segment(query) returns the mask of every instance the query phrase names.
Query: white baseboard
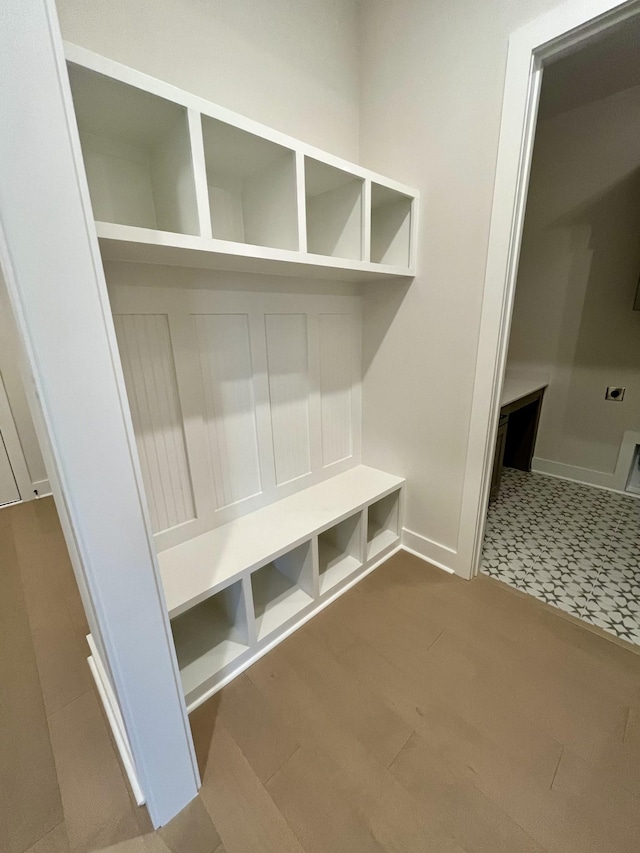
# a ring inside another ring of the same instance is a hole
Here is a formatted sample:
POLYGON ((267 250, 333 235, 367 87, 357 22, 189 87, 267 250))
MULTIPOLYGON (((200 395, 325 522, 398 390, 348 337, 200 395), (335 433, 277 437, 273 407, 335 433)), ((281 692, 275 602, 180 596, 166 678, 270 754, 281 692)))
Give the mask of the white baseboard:
POLYGON ((51 495, 51 489, 50 484, 48 479, 37 481, 33 481, 32 484, 33 493, 35 498, 40 498, 51 495))
POLYGON ((602 472, 545 459, 534 456, 532 463, 532 471, 554 477, 604 489, 614 490, 614 474, 602 472))
POLYGON ((87 660, 98 690, 107 718, 136 802, 140 806, 145 803, 145 797, 139 782, 126 732, 116 697, 99 655, 97 648, 90 633, 86 638, 92 653, 87 660))
POLYGON ((539 473, 632 496, 638 496, 627 490, 627 484, 636 446, 640 444, 640 432, 628 431, 624 433, 614 473, 603 472, 536 457, 532 461, 532 471, 539 473))
POLYGON ((433 565, 451 574, 456 574, 456 566, 457 551, 427 538, 406 528, 402 528, 402 545, 403 549, 433 565))

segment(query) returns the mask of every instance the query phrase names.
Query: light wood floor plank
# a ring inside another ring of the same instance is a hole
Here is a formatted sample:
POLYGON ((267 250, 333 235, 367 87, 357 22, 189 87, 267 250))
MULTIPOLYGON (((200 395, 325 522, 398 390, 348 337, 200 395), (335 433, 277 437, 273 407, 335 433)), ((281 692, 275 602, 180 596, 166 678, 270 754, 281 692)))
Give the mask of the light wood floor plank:
POLYGON ((400 552, 197 710, 190 718, 204 785, 199 797, 167 827, 154 833, 145 810, 135 807, 86 666, 85 618, 51 499, 0 511, 2 630, 9 632, 0 649, 1 803, 0 853, 284 853, 380 853, 637 853, 640 847, 640 656, 595 634, 536 601, 485 577, 467 584, 400 552))
POLYGON ((211 734, 210 748, 200 794, 228 853, 302 853, 303 849, 289 826, 222 722, 218 721, 211 734))
POLYGON ((5 853, 22 853, 62 822, 63 812, 37 667, 13 536, 10 511, 3 509, 0 514, 0 849, 5 853))

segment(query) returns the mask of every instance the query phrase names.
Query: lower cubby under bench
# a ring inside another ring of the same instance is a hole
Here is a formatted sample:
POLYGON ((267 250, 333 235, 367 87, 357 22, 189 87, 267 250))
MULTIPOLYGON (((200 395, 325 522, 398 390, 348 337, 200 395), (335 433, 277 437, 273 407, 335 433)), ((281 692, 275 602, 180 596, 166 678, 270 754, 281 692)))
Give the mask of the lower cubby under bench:
POLYGON ((362 465, 158 554, 158 559, 188 711, 192 711, 224 685, 392 553, 400 544, 403 479, 362 465))

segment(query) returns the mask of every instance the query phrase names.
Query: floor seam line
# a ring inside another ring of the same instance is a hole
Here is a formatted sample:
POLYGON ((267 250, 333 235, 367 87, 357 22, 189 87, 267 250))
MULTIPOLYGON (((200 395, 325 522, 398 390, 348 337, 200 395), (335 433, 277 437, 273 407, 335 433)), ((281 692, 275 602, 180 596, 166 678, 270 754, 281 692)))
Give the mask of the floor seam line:
POLYGON ((560 766, 560 764, 564 754, 565 748, 564 744, 561 744, 561 750, 553 775, 549 789, 550 790, 552 789, 560 766))
POLYGON ((408 736, 401 746, 392 758, 386 765, 387 769, 390 769, 393 764, 398 757, 403 751, 414 734, 416 734, 415 729, 412 729, 408 736))
POLYGON ((269 783, 275 776, 279 772, 286 766, 289 762, 299 751, 302 747, 302 744, 298 744, 291 754, 286 758, 284 762, 270 774, 268 778, 263 781, 262 784, 265 789, 269 783))

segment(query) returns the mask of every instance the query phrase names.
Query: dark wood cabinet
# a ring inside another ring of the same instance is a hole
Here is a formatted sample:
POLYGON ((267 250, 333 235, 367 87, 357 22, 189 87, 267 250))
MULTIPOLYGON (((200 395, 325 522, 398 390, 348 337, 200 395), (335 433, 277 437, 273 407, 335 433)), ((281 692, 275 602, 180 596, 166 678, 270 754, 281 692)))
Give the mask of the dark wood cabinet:
POLYGON ((543 397, 545 388, 542 388, 504 405, 501 409, 495 448, 490 493, 490 500, 496 499, 499 491, 501 473, 504 466, 530 472, 533 457, 543 397))
POLYGON ((498 429, 493 464, 490 494, 490 500, 494 500, 497 496, 499 491, 501 472, 503 464, 504 455, 507 432, 508 416, 501 414, 498 429))

